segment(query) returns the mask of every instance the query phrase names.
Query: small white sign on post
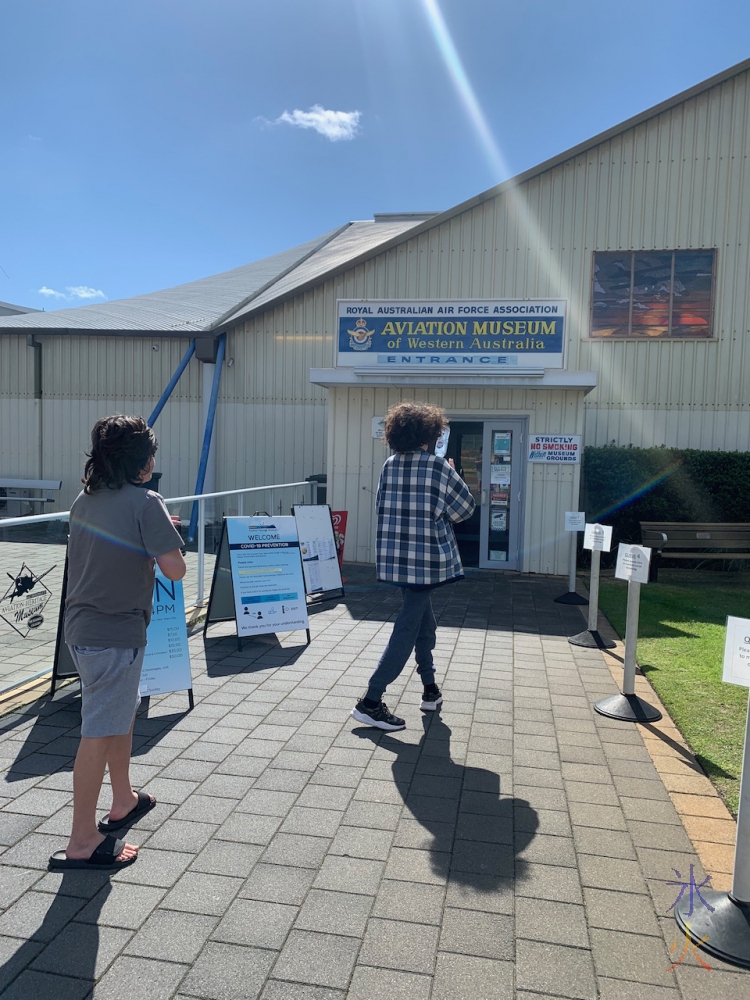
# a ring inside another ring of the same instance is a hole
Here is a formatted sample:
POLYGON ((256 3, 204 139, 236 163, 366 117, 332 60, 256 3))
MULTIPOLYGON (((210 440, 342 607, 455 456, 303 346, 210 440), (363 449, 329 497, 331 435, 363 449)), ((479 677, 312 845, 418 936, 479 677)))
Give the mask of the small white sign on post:
POLYGON ((584 531, 584 538, 583 547, 589 550, 609 552, 611 547, 612 533, 612 526, 607 526, 596 523, 592 524, 586 523, 584 531))
POLYGON ((750 688, 750 620, 736 617, 727 616, 726 637, 722 681, 750 688))
POLYGON ((643 584, 648 583, 651 549, 635 544, 619 543, 615 574, 616 578, 643 584))
POLYGON ((385 432, 384 428, 385 420, 385 416, 376 416, 372 418, 372 438, 378 440, 385 440, 385 432))
POLYGON ((585 512, 566 511, 565 514, 565 531, 572 531, 576 532, 585 530, 585 512))

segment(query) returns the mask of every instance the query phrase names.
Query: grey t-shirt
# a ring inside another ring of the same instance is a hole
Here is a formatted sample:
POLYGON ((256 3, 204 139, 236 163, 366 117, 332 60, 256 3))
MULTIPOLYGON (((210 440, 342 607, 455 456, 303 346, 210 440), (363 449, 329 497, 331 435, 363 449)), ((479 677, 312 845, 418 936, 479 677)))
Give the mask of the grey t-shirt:
POLYGON ((90 495, 81 492, 71 507, 68 553, 68 582, 64 628, 66 642, 71 644, 120 648, 133 648, 146 646, 146 629, 151 617, 154 583, 154 559, 182 546, 181 536, 172 523, 162 498, 158 493, 126 484, 118 490, 103 488, 90 495))

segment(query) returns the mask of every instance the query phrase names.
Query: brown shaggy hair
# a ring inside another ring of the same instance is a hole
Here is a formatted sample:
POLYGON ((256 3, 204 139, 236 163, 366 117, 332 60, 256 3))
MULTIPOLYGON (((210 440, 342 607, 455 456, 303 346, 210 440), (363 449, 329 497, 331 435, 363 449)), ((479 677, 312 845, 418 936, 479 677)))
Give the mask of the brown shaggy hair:
POLYGON ((434 405, 415 402, 403 402, 390 408, 386 414, 384 430, 386 442, 393 451, 404 453, 419 450, 424 444, 433 447, 448 422, 444 410, 434 405))
POLYGON ((89 495, 102 488, 119 489, 126 483, 136 483, 142 470, 157 451, 157 442, 154 433, 143 418, 138 416, 115 415, 99 419, 92 429, 91 436, 92 445, 84 471, 84 492, 89 495))

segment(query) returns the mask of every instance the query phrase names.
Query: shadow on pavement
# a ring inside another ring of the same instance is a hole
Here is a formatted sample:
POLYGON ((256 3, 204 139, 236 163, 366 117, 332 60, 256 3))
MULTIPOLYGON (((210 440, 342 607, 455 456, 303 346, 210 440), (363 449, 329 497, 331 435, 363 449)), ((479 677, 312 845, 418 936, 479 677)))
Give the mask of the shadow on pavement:
MULTIPOLYGON (((46 992, 52 987, 44 972, 92 982, 102 973, 96 967, 100 944, 98 921, 103 906, 112 889, 107 873, 74 871, 63 873, 60 885, 55 896, 39 893, 52 900, 41 924, 0 966, 0 991, 4 992, 13 981, 9 996, 30 998, 51 995, 46 992), (72 922, 76 915, 84 916, 86 922, 72 922)), ((56 980, 67 997, 66 980, 56 980)), ((81 983, 80 997, 87 994, 85 983, 81 983)))
MULTIPOLYGON (((438 626, 467 629, 511 631, 522 634, 568 637, 581 631, 581 613, 577 607, 553 603, 565 587, 560 578, 470 569, 465 569, 465 579, 436 589, 431 597, 438 626)), ((344 574, 348 580, 344 596, 335 600, 345 606, 353 619, 386 622, 394 619, 402 605, 398 586, 376 582, 374 567, 344 564, 344 574)), ((326 602, 317 607, 311 605, 307 611, 311 616, 329 609, 333 602, 326 602)))
POLYGON ((417 746, 371 728, 354 728, 354 733, 393 755, 392 769, 394 781, 414 822, 401 823, 394 846, 429 850, 431 869, 439 879, 464 886, 482 894, 495 892, 525 877, 527 864, 519 855, 533 839, 539 826, 538 815, 528 801, 510 796, 501 797, 501 776, 486 769, 459 764, 450 759, 451 730, 438 714, 422 718, 424 733, 417 746), (412 775, 410 765, 417 763, 412 775))
POLYGON ((303 640, 296 646, 283 646, 274 632, 259 636, 242 638, 240 650, 236 635, 208 635, 203 637, 203 641, 207 675, 212 678, 254 673, 274 667, 293 664, 309 648, 303 640), (256 657, 248 663, 248 657, 256 657))
MULTIPOLYGON (((17 754, 3 777, 5 782, 10 783, 35 777, 48 776, 58 772, 71 771, 80 738, 80 694, 77 688, 61 697, 40 700, 33 725, 26 731, 24 742, 6 741, 3 745, 6 752, 12 745, 17 754)), ((148 698, 144 698, 135 720, 132 757, 136 757, 145 753, 185 717, 187 711, 175 713, 147 717, 148 698)), ((30 714, 28 711, 18 719, 16 726, 27 722, 30 714)))

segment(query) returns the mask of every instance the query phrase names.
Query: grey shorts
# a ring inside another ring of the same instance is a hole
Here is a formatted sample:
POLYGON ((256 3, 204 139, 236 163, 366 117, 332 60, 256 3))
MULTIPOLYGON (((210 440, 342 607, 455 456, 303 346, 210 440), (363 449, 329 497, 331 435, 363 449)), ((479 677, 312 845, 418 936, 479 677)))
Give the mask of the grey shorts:
POLYGON ((128 734, 135 713, 140 703, 139 686, 145 647, 127 649, 69 645, 70 653, 81 680, 82 698, 81 713, 82 717, 81 736, 89 738, 96 738, 128 734))

